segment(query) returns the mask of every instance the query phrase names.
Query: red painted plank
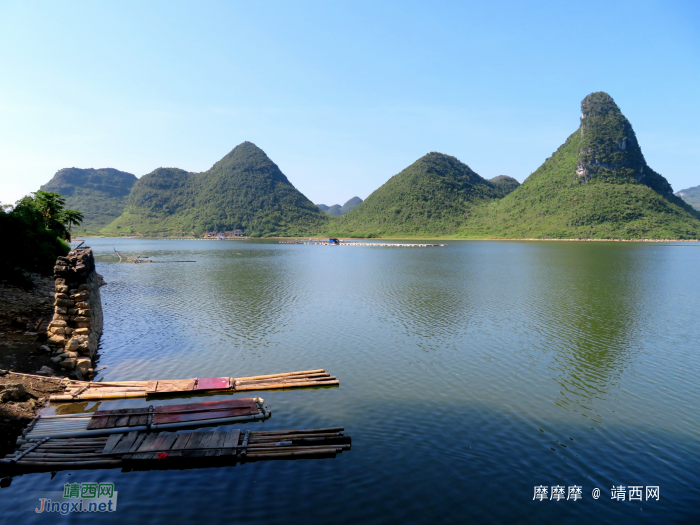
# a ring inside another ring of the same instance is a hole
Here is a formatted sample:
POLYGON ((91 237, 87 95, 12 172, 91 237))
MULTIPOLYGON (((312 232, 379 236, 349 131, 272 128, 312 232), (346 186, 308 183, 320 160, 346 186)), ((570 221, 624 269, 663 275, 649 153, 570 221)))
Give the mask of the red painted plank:
POLYGON ((197 380, 196 390, 209 390, 228 389, 229 387, 230 379, 227 377, 218 377, 216 378, 201 378, 197 380))
POLYGON ((205 411, 181 413, 156 413, 154 416, 154 424, 159 424, 181 422, 187 422, 241 416, 254 415, 259 413, 257 406, 253 407, 241 407, 225 410, 205 411))
POLYGON ((163 405, 155 408, 155 413, 162 413, 199 410, 210 410, 245 407, 255 407, 255 401, 251 398, 241 398, 239 399, 231 399, 216 401, 170 405, 163 405))

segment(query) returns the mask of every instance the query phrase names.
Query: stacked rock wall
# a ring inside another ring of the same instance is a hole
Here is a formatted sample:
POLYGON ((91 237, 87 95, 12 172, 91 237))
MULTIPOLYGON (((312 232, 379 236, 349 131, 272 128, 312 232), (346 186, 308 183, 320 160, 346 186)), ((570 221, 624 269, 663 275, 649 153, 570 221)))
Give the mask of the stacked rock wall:
POLYGON ((54 270, 55 288, 54 314, 48 330, 49 334, 48 342, 55 347, 55 359, 64 369, 73 370, 78 377, 89 376, 93 371, 93 362, 102 332, 103 316, 99 288, 103 281, 100 275, 96 273, 94 257, 91 248, 74 249, 65 257, 58 257, 54 270))

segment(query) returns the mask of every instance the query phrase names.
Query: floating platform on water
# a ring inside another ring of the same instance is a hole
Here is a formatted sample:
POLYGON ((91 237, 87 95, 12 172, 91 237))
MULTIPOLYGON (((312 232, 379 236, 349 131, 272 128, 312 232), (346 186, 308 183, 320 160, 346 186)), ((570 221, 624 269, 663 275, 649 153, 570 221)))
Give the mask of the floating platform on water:
POLYGON ((45 438, 23 444, 17 451, 0 460, 0 467, 12 474, 73 469, 96 469, 121 467, 126 470, 174 469, 217 467, 249 461, 332 457, 351 448, 351 437, 343 435, 343 428, 325 428, 327 429, 261 431, 225 430, 193 432, 147 432, 129 431, 101 437, 65 438, 45 438))
POLYGON ((326 386, 338 386, 339 382, 336 377, 332 376, 323 369, 236 378, 231 377, 199 378, 170 380, 103 382, 95 382, 71 380, 66 383, 65 393, 50 396, 50 401, 62 402, 107 400, 137 398, 179 394, 241 392, 247 391, 326 386))
POLYGON ((291 244, 314 245, 347 246, 360 246, 383 247, 417 247, 421 248, 432 247, 443 247, 447 245, 443 244, 429 244, 407 243, 390 243, 368 242, 361 242, 336 239, 323 240, 315 239, 310 239, 308 240, 291 240, 279 241, 280 244, 291 244))
POLYGON ((264 400, 258 397, 217 401, 109 410, 102 410, 90 413, 42 416, 38 415, 33 419, 18 439, 17 444, 48 438, 90 437, 107 435, 129 431, 147 431, 208 425, 228 424, 245 421, 263 420, 270 417, 271 413, 264 404, 264 400))

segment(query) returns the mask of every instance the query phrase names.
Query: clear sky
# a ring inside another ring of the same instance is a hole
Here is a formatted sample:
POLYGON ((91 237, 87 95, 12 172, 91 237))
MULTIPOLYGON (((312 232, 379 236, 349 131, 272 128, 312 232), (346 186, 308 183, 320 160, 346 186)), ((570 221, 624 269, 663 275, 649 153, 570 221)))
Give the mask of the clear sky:
POLYGON ((523 181, 579 126, 580 100, 595 90, 611 94, 634 127, 649 165, 669 179, 675 190, 700 184, 700 1, 457 1, 240 1, 211 2, 141 1, 0 1, 0 201, 9 203, 38 188, 63 167, 112 167, 141 176, 161 166, 203 171, 245 139, 259 145, 301 191, 316 203, 341 204, 354 195, 363 198, 421 156, 433 150, 454 155, 486 179, 504 173, 523 181))

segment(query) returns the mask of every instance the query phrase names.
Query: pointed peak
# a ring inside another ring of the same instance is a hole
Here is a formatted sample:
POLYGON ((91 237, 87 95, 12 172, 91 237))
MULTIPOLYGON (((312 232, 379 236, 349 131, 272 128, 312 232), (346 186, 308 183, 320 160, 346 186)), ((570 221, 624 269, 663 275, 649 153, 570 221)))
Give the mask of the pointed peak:
POLYGON ((614 113, 621 116, 620 110, 610 95, 602 91, 589 94, 589 95, 584 98, 581 104, 581 119, 583 120, 590 117, 605 116, 611 113, 614 113))
POLYGON ((213 165, 210 171, 215 171, 221 169, 233 169, 245 167, 258 166, 265 164, 273 165, 278 169, 264 151, 253 143, 246 141, 237 146, 213 165))

